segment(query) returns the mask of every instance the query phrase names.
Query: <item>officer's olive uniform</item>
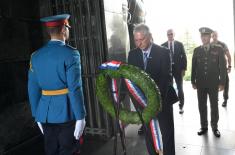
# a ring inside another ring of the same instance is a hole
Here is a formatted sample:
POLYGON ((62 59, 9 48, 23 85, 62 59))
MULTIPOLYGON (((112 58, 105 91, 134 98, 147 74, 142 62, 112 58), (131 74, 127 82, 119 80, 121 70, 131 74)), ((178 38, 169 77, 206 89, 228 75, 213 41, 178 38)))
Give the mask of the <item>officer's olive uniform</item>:
POLYGON ((203 128, 207 128, 208 124, 207 117, 207 94, 209 95, 211 111, 211 126, 213 130, 217 129, 217 124, 219 119, 218 104, 218 86, 221 85, 225 85, 226 69, 225 60, 223 50, 221 47, 214 45, 211 44, 207 50, 202 46, 200 46, 194 49, 194 52, 192 60, 192 71, 191 78, 192 84, 196 85, 197 89, 198 99, 198 103, 200 115, 201 127, 203 128))
MULTIPOLYGON (((224 101, 227 101, 229 96, 228 97, 229 91, 229 79, 228 72, 226 72, 226 79, 223 95, 224 101)), ((229 51, 227 45, 224 43, 220 41, 215 42, 217 43, 212 43, 222 47, 224 51, 224 55, 226 55, 226 52, 229 51)), ((227 67, 227 64, 226 65, 227 67)))

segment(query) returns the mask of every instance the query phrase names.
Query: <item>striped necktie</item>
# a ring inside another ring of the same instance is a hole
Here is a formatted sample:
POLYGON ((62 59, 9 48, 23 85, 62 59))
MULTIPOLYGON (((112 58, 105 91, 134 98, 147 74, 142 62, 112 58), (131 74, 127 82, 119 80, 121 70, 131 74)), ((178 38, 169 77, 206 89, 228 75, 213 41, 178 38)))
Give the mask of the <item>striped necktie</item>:
POLYGON ((146 69, 147 65, 148 53, 146 52, 144 52, 144 69, 146 69))
POLYGON ((173 65, 174 63, 174 57, 173 46, 173 42, 170 42, 170 51, 171 61, 173 65))
POLYGON ((173 44, 174 43, 170 42, 170 50, 173 55, 173 44))

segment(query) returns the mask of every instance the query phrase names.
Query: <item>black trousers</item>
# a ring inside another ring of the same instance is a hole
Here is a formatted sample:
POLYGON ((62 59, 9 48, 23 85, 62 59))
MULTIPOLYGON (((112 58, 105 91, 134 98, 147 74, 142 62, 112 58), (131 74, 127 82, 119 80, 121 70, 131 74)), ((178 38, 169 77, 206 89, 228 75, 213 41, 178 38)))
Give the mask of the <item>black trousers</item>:
MULTIPOLYGON (((174 120, 173 109, 173 105, 165 102, 163 106, 162 105, 162 109, 157 115, 157 116, 159 123, 162 136, 163 148, 163 154, 166 155, 175 155, 175 145, 174 128, 174 120)), ((142 108, 132 96, 131 96, 133 104, 139 109, 141 109, 142 108)), ((151 150, 150 152, 152 152, 151 150)), ((155 154, 154 152, 153 154, 155 154)))
POLYGON ((172 104, 168 104, 163 107, 161 112, 159 113, 157 118, 158 118, 159 123, 161 131, 163 144, 163 154, 166 155, 175 155, 175 146, 174 129, 174 124, 173 109, 172 104))
POLYGON ((44 135, 44 143, 45 151, 46 155, 71 155, 79 149, 79 143, 74 137, 75 122, 73 121, 74 122, 61 123, 57 124, 47 123, 41 125, 43 125, 44 135))
POLYGON ((197 88, 198 104, 200 116, 201 127, 203 128, 207 128, 208 127, 207 112, 207 96, 209 95, 210 104, 211 112, 210 111, 211 117, 211 126, 213 130, 217 129, 218 127, 219 114, 218 103, 218 87, 214 87, 216 88, 197 88))
POLYGON ((175 80, 177 87, 178 93, 179 103, 180 101, 179 106, 179 108, 183 108, 184 104, 184 99, 183 84, 183 80, 182 71, 177 70, 175 66, 176 65, 172 65, 172 73, 173 77, 175 80))
POLYGON ((229 95, 228 97, 229 89, 229 79, 228 72, 226 76, 226 81, 223 93, 223 96, 224 100, 228 100, 229 95))

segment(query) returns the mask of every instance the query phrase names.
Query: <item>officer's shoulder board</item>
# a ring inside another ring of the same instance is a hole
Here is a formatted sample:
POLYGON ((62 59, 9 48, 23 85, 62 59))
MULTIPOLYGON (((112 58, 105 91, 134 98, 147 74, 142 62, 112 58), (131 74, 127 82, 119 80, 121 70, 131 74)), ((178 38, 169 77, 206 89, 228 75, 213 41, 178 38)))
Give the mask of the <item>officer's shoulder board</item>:
POLYGON ((70 45, 65 44, 67 45, 65 46, 73 50, 77 50, 78 49, 70 45))
POLYGON ((216 47, 214 48, 218 47, 222 48, 224 47, 220 44, 216 43, 211 43, 211 47, 213 48, 216 47))

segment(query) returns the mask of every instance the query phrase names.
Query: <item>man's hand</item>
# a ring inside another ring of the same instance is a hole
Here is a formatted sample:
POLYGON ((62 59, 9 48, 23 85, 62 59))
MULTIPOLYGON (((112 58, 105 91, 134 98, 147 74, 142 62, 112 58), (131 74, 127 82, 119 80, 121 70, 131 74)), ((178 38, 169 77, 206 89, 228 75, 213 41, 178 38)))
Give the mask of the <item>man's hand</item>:
POLYGON ((182 74, 181 72, 183 78, 185 75, 185 70, 182 70, 182 74))
POLYGON ((224 85, 219 85, 219 91, 223 91, 224 89, 224 85))
POLYGON ((37 122, 39 128, 42 134, 44 134, 42 124, 39 122, 37 122))
POLYGON ((194 84, 192 84, 193 89, 197 89, 196 85, 194 84))
POLYGON ((227 72, 230 73, 231 71, 231 66, 230 66, 227 68, 227 72))
POLYGON ((82 134, 86 124, 85 119, 85 118, 81 120, 77 120, 75 125, 74 136, 76 140, 80 140, 79 139, 82 134))

